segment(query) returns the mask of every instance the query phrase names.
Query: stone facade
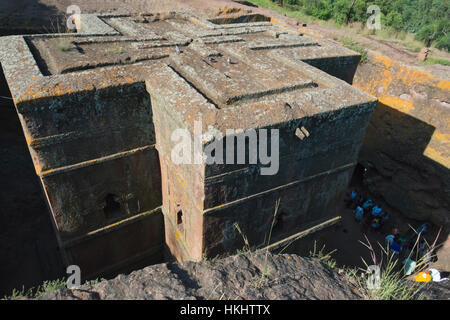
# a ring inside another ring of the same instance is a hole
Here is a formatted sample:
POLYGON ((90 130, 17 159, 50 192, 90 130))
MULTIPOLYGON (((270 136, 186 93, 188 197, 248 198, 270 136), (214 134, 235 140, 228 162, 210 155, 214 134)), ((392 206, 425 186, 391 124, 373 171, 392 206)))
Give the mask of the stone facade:
POLYGON ((238 223, 253 245, 263 244, 272 223, 276 200, 280 199, 280 209, 275 221, 273 239, 293 234, 310 224, 330 218, 334 202, 347 185, 355 164, 364 133, 376 99, 349 85, 359 59, 356 53, 325 40, 315 41, 289 28, 266 21, 218 24, 177 13, 134 15, 80 15, 77 33, 4 37, 0 39, 0 60, 19 116, 34 165, 46 196, 66 263, 79 265, 86 278, 113 273, 128 267, 162 261, 165 242, 177 260, 195 260, 234 250, 243 244, 234 227, 238 223), (211 129, 226 135, 226 129, 256 130, 279 129, 279 169, 275 175, 261 175, 261 164, 176 164, 170 159, 173 148, 172 131, 182 128, 194 134, 196 120, 201 120, 201 128, 205 138, 201 141, 201 150, 206 150, 214 140, 208 134, 211 129))

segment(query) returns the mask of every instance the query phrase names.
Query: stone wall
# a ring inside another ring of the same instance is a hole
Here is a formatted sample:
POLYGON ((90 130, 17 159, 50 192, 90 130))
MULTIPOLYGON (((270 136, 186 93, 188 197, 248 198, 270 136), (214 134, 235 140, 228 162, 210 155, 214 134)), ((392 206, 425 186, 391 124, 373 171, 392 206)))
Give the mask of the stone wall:
POLYGON ((370 121, 359 160, 369 168, 370 182, 369 187, 372 192, 381 196, 393 207, 411 218, 423 221, 430 221, 439 226, 450 227, 450 177, 449 173, 450 161, 450 146, 449 142, 450 132, 450 105, 448 99, 450 91, 450 83, 447 75, 433 73, 423 69, 406 66, 385 57, 371 54, 369 61, 359 67, 355 77, 354 86, 378 97, 379 101, 370 121))

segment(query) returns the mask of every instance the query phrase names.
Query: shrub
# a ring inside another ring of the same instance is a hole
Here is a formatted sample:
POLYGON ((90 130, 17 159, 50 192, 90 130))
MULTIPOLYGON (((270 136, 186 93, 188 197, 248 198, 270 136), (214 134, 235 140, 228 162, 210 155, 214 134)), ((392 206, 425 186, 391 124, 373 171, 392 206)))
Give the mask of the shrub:
POLYGON ((394 29, 401 30, 403 26, 403 19, 401 14, 396 11, 390 11, 385 17, 385 24, 394 28, 394 29))

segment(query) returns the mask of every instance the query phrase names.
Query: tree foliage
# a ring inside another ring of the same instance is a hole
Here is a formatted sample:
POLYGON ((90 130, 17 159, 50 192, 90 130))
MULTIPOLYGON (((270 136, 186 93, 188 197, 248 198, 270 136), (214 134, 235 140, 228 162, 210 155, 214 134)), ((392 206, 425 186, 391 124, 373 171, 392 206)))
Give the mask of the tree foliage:
POLYGON ((340 24, 345 24, 353 22, 360 22, 365 24, 370 14, 367 13, 367 8, 371 5, 377 5, 381 11, 382 24, 399 31, 404 31, 414 33, 418 39, 423 41, 428 45, 434 44, 437 48, 450 50, 450 0, 284 0, 283 5, 292 7, 303 11, 307 14, 323 20, 333 19, 340 24))

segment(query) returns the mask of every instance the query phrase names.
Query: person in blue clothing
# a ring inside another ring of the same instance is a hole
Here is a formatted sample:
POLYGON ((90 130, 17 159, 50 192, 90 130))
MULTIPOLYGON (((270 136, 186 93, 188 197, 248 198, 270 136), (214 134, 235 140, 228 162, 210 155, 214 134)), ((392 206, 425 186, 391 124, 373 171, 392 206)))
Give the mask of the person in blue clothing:
POLYGON ((377 216, 384 210, 382 209, 378 206, 377 205, 372 208, 372 214, 375 216, 377 216))
POLYGON ((346 205, 347 207, 353 209, 355 208, 355 205, 357 205, 358 200, 360 196, 356 190, 352 190, 350 194, 348 194, 348 197, 346 201, 345 199, 346 205))
POLYGON ((372 200, 370 199, 366 200, 363 204, 363 209, 370 209, 374 204, 372 200))
POLYGON ((385 237, 386 242, 389 244, 389 248, 390 246, 393 242, 395 238, 395 235, 391 234, 385 237))
POLYGON ((395 237, 390 246, 390 250, 395 254, 400 254, 402 247, 399 243, 399 236, 395 236, 395 237))
POLYGON ((402 250, 402 246, 396 242, 394 242, 396 241, 392 242, 390 247, 391 251, 395 254, 400 254, 401 250, 402 250))
POLYGON ((424 233, 423 234, 427 232, 428 226, 428 225, 429 224, 425 223, 423 224, 416 230, 418 234, 420 233, 424 233))
POLYGON ((361 206, 357 206, 355 210, 355 219, 356 221, 361 222, 364 216, 364 211, 362 207, 361 206))
POLYGON ((372 215, 374 216, 378 216, 382 213, 382 209, 376 205, 372 208, 372 215))

